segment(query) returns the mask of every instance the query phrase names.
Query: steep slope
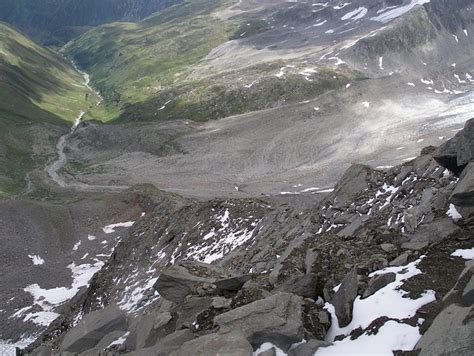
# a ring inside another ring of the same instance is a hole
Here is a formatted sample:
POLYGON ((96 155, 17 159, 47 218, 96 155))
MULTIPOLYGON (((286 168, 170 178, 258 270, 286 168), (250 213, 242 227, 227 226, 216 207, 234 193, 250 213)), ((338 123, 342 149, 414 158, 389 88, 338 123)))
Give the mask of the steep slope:
POLYGON ((10 23, 25 32, 33 38, 48 46, 60 46, 75 37, 85 32, 92 27, 102 24, 119 20, 133 21, 141 19, 159 10, 180 2, 180 0, 62 0, 41 0, 37 1, 19 0, 0 0, 0 20, 10 23))
POLYGON ((75 70, 69 62, 56 54, 36 44, 7 25, 0 23, 0 189, 0 196, 11 193, 17 193, 26 186, 25 175, 35 167, 44 165, 49 156, 54 154, 56 138, 83 112, 96 105, 98 98, 84 83, 84 77, 75 70))
POLYGON ((403 1, 354 1, 341 4, 337 1, 322 3, 315 1, 272 1, 210 2, 202 0, 175 6, 136 24, 114 24, 97 28, 69 44, 64 50, 91 73, 93 82, 102 91, 106 101, 121 112, 113 127, 96 124, 83 124, 68 142, 69 178, 88 184, 111 184, 128 185, 148 183, 186 195, 243 197, 263 194, 298 193, 306 188, 329 188, 353 161, 391 167, 411 157, 426 144, 437 144, 453 135, 471 115, 474 103, 473 20, 471 2, 463 0, 403 1))
POLYGON ((474 118, 454 138, 438 148, 427 146, 416 159, 384 171, 356 164, 346 172, 333 191, 321 200, 317 195, 294 196, 285 200, 276 198, 197 201, 150 189, 144 191, 149 199, 145 214, 133 225, 116 248, 107 264, 92 280, 89 289, 66 307, 65 311, 29 349, 33 355, 51 351, 99 354, 105 351, 147 355, 186 355, 191 351, 205 355, 231 354, 248 355, 270 342, 290 355, 300 355, 294 348, 301 346, 301 340, 314 352, 342 354, 357 347, 379 354, 421 349, 422 354, 468 354, 474 347, 471 336, 474 321, 466 316, 472 308, 474 242, 473 238, 474 118), (439 165, 438 161, 452 168, 459 176, 439 165))

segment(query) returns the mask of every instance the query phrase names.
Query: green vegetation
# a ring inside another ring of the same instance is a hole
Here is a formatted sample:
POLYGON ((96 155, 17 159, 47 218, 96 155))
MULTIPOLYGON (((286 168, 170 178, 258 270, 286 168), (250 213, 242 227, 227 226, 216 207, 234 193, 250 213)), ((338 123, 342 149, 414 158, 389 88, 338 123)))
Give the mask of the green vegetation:
POLYGON ((137 21, 157 11, 183 1, 181 0, 62 0, 0 0, 0 20, 12 24, 26 33, 31 37, 47 46, 60 47, 65 43, 97 25, 119 20, 137 21))
POLYGON ((0 187, 0 196, 20 192, 25 186, 25 175, 34 168, 46 163, 48 153, 54 152, 57 136, 65 132, 72 121, 89 106, 96 106, 98 98, 83 83, 83 78, 66 60, 54 53, 36 44, 8 26, 0 22, 0 187))
POLYGON ((154 15, 138 23, 117 23, 101 26, 85 34, 65 47, 65 53, 73 58, 83 68, 92 75, 94 84, 104 95, 105 100, 110 104, 122 109, 130 105, 145 101, 163 90, 167 90, 185 81, 192 70, 192 66, 205 56, 214 48, 227 40, 233 31, 231 27, 210 13, 226 1, 196 0, 172 7, 154 15))

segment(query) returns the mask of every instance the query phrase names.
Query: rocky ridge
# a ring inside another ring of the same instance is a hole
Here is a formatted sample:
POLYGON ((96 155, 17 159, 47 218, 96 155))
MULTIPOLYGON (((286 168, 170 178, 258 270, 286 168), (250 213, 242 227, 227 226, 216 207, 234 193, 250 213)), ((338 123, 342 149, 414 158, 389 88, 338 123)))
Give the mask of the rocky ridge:
POLYGON ((63 354, 106 355, 129 353, 136 355, 187 355, 192 348, 196 355, 234 354, 239 355, 273 355, 277 348, 290 355, 305 355, 343 352, 344 348, 390 336, 389 351, 426 354, 469 354, 473 349, 472 338, 472 263, 474 215, 473 195, 474 118, 455 137, 439 147, 426 147, 416 159, 385 171, 354 164, 345 174, 332 192, 322 199, 314 194, 289 197, 285 200, 274 198, 196 201, 146 187, 149 199, 144 216, 136 222, 116 248, 106 266, 95 275, 88 289, 71 301, 64 312, 26 352, 35 355, 63 354), (390 304, 388 309, 375 305, 390 304))

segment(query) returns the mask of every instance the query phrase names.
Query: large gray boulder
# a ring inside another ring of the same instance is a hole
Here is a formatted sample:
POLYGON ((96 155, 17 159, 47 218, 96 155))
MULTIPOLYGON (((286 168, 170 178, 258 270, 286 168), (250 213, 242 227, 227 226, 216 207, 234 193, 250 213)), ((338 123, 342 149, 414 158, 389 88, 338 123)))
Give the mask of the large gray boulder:
POLYGON ((453 304, 442 311, 435 319, 430 327, 415 346, 415 350, 421 349, 420 356, 445 355, 455 355, 464 356, 472 355, 474 348, 474 312, 472 306, 468 307, 464 307, 453 304))
POLYGON ((471 119, 466 122, 464 129, 456 134, 453 138, 449 140, 438 148, 434 154, 434 159, 441 165, 446 168, 447 168, 457 175, 461 174, 464 168, 469 162, 474 161, 474 119, 471 119))
POLYGON ((369 281, 368 286, 363 295, 364 299, 372 295, 389 284, 395 281, 396 279, 396 274, 392 272, 382 274, 372 277, 369 281))
POLYGON ((126 354, 132 356, 168 356, 174 351, 178 350, 181 346, 187 342, 195 339, 194 334, 188 329, 182 329, 174 332, 166 336, 161 339, 153 346, 142 349, 126 354))
POLYGON ((353 201, 355 196, 367 188, 373 170, 371 167, 359 164, 355 164, 348 168, 337 184, 334 191, 330 194, 329 199, 334 201, 335 206, 341 207, 345 206, 353 201))
POLYGON ((352 321, 353 303, 357 296, 358 286, 358 278, 356 270, 352 269, 345 277, 336 293, 334 295, 332 304, 334 305, 335 311, 340 327, 345 327, 352 321))
POLYGON ((203 296, 221 293, 226 291, 235 292, 239 290, 245 282, 251 278, 251 275, 236 275, 231 273, 223 268, 194 261, 189 261, 174 265, 161 273, 159 278, 153 287, 160 293, 163 298, 176 303, 182 303, 186 297, 193 294, 203 296))
POLYGON ((257 347, 266 341, 270 341, 285 350, 292 344, 300 340, 303 335, 302 310, 303 298, 289 293, 279 293, 251 303, 219 315, 214 318, 214 323, 219 326, 221 330, 229 330, 241 332, 253 345, 257 347))
POLYGON ((253 351, 252 347, 243 334, 237 331, 233 331, 226 333, 217 333, 206 335, 185 343, 177 350, 171 353, 171 356, 187 356, 191 355, 200 356, 253 356, 253 351))
POLYGON ((108 334, 115 331, 122 331, 125 333, 127 329, 127 321, 124 314, 117 305, 112 304, 101 310, 92 312, 88 314, 80 321, 78 325, 68 331, 63 340, 61 346, 61 350, 64 352, 79 353, 93 348, 108 334))
POLYGON ((450 202, 457 206, 466 207, 474 207, 474 162, 470 162, 464 170, 451 196, 450 202))

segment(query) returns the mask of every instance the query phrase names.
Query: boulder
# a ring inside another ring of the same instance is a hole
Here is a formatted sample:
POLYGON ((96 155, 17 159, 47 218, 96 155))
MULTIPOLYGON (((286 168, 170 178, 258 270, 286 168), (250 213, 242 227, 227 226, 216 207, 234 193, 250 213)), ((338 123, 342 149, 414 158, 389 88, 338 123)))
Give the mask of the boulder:
POLYGON ((354 199, 354 197, 367 188, 371 173, 374 172, 372 168, 368 166, 359 164, 355 164, 348 168, 337 184, 334 191, 330 194, 329 199, 334 201, 335 206, 342 207, 351 203, 354 199))
POLYGON ((460 175, 464 168, 469 162, 474 161, 474 119, 471 119, 466 122, 464 129, 456 134, 453 138, 449 140, 439 147, 434 154, 433 158, 442 166, 448 169, 457 175, 460 175))
POLYGON ((86 315, 75 327, 68 331, 63 340, 61 346, 61 350, 66 352, 79 353, 93 348, 108 334, 115 331, 123 331, 124 334, 127 329, 127 321, 124 314, 117 305, 112 304, 103 309, 92 312, 86 315))
POLYGON ((166 336, 158 341, 154 346, 142 349, 126 354, 132 356, 168 356, 174 351, 178 349, 185 343, 196 338, 193 333, 188 329, 178 330, 173 333, 166 336))
POLYGON ((201 296, 210 295, 227 291, 232 292, 238 291, 246 281, 250 279, 252 275, 234 275, 222 268, 215 266, 194 261, 189 261, 174 265, 161 273, 154 287, 160 294, 164 298, 176 303, 181 303, 189 295, 195 294, 201 296))
POLYGON ((465 307, 452 304, 441 311, 434 320, 432 324, 415 346, 415 350, 421 349, 419 356, 444 355, 471 355, 474 348, 474 323, 472 306, 465 307))
POLYGON ((201 277, 192 273, 191 270, 181 265, 177 264, 162 272, 154 286, 161 296, 166 299, 176 303, 180 303, 184 301, 185 297, 196 292, 198 287, 204 287, 211 286, 215 280, 214 278, 209 278, 201 277))
POLYGON ((331 346, 333 344, 330 342, 320 340, 312 339, 308 341, 290 349, 288 353, 288 356, 313 356, 319 348, 331 346))
POLYGON ((279 291, 292 293, 305 298, 310 298, 315 299, 320 291, 322 293, 322 285, 320 288, 318 285, 318 280, 317 275, 313 273, 297 276, 286 281, 280 286, 276 289, 279 291))
POLYGON ((404 253, 397 257, 389 263, 389 266, 395 267, 402 266, 406 265, 408 262, 408 254, 406 253, 404 253))
POLYGON ((363 295, 363 298, 367 298, 386 286, 390 283, 394 282, 396 279, 396 274, 392 272, 388 272, 390 273, 386 273, 378 275, 377 275, 371 278, 368 284, 368 286, 363 295))
POLYGON ((303 331, 302 316, 302 307, 303 301, 301 297, 288 293, 279 293, 258 301, 256 301, 219 315, 214 318, 214 323, 219 326, 221 330, 225 330, 240 331, 256 347, 266 342, 271 342, 286 351, 291 344, 301 340, 303 331))
POLYGON ((474 160, 465 168, 450 198, 450 202, 456 206, 467 207, 474 207, 474 160))
POLYGON ((417 231, 410 235, 410 239, 409 244, 403 244, 402 248, 415 250, 424 248, 426 243, 430 244, 439 242, 449 238, 461 229, 455 224, 454 224, 452 219, 448 216, 444 216, 428 224, 424 224, 419 227, 417 231), (421 247, 413 247, 419 243, 421 247), (407 248, 407 246, 412 246, 411 248, 407 248))
POLYGON ((358 216, 358 217, 342 230, 336 234, 340 237, 342 238, 346 238, 353 237, 363 228, 364 224, 366 218, 358 216))
POLYGON ((357 296, 358 286, 358 277, 355 269, 353 269, 345 276, 339 288, 335 294, 333 298, 333 304, 335 308, 335 312, 339 322, 339 327, 344 327, 348 325, 352 319, 353 303, 357 296))
POLYGON ((140 317, 137 324, 135 328, 136 332, 135 331, 136 336, 135 349, 139 349, 152 346, 156 344, 157 340, 165 334, 170 333, 174 330, 175 323, 170 323, 173 318, 170 312, 166 312, 164 313, 152 313, 144 315, 140 317), (167 324, 172 324, 168 329, 170 330, 164 330, 167 324))
POLYGON ((172 356, 187 356, 191 355, 198 356, 220 356, 224 355, 229 356, 253 356, 253 351, 252 347, 243 334, 237 331, 233 331, 226 333, 216 333, 203 336, 185 343, 177 350, 169 354, 172 356))

